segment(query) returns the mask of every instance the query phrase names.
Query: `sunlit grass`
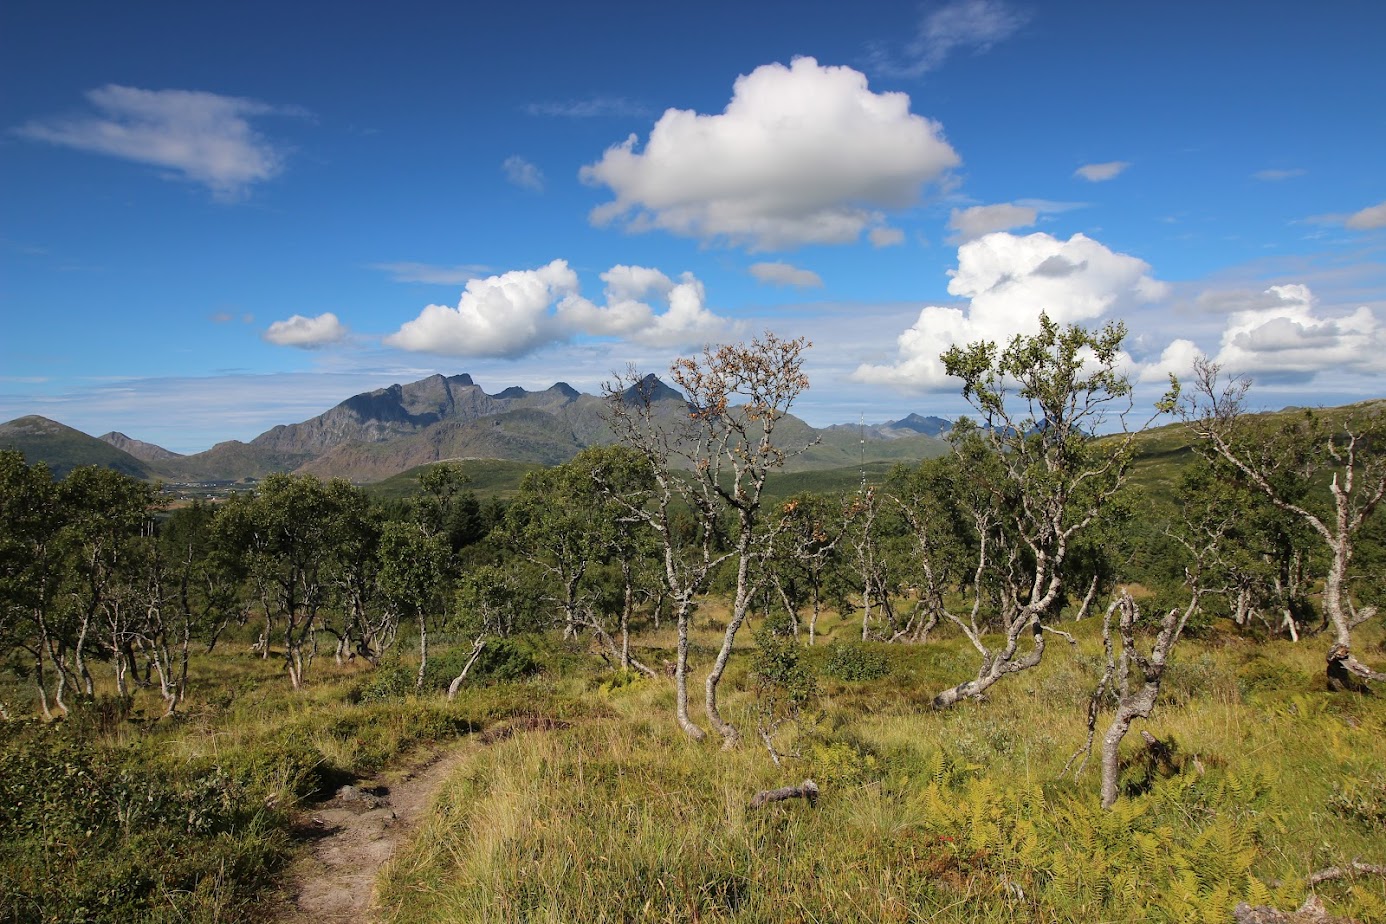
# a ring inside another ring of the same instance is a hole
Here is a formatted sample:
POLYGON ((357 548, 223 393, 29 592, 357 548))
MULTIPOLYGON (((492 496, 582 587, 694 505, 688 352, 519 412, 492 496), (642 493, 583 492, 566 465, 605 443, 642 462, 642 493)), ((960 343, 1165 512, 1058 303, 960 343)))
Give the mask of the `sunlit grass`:
MULTIPOLYGON (((485 749, 440 793, 436 815, 381 877, 381 899, 390 921, 801 921, 1226 920, 1235 901, 1261 898, 1299 904, 1308 872, 1356 857, 1386 857, 1386 834, 1331 811, 1329 802, 1348 780, 1365 779, 1386 760, 1386 711, 1378 700, 1325 693, 1317 676, 1321 654, 1307 643, 1190 640, 1178 653, 1168 701, 1143 728, 1174 743, 1189 760, 1181 774, 1122 800, 1113 816, 1098 811, 1096 769, 1061 780, 1057 774, 1085 736, 1085 704, 1101 642, 1092 624, 1079 626, 1079 648, 1054 643, 1042 667, 995 687, 989 700, 937 714, 926 706, 936 688, 962 679, 975 654, 956 639, 889 649, 892 671, 885 679, 857 684, 828 682, 816 719, 785 738, 783 749, 801 755, 777 770, 751 735, 753 708, 744 679, 729 683, 725 710, 747 737, 731 753, 686 739, 672 722, 672 694, 667 681, 639 682, 606 695, 607 713, 562 731, 533 732, 485 749), (747 802, 757 790, 799 781, 814 776, 824 791, 816 809, 797 800, 751 811, 747 802)), ((1386 904, 1386 885, 1366 878, 1319 887, 1330 907, 1368 920, 1386 904)), ((664 631, 639 638, 642 646, 664 647, 664 631)))

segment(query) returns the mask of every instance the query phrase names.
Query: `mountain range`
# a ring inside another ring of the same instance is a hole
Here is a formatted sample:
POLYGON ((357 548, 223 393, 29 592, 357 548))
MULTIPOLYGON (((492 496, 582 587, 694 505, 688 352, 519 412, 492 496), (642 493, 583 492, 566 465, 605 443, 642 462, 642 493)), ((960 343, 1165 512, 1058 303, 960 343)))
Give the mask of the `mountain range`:
MULTIPOLYGON (((588 446, 609 444, 616 438, 605 420, 606 402, 602 397, 583 394, 562 381, 539 393, 514 386, 489 395, 466 374, 447 376, 439 374, 408 384, 398 384, 350 397, 323 414, 298 423, 276 426, 247 442, 225 441, 200 454, 181 455, 114 431, 97 438, 43 417, 27 416, 0 425, 0 449, 19 449, 29 462, 45 461, 59 478, 78 465, 100 464, 140 478, 173 482, 237 481, 278 472, 300 472, 364 483, 379 481, 419 465, 454 459, 498 459, 554 465, 566 461, 588 446)), ((842 467, 858 463, 917 459, 940 454, 948 447, 941 438, 951 424, 941 418, 913 414, 901 420, 874 425, 846 424, 817 429, 791 415, 779 422, 777 441, 787 447, 818 442, 785 466, 792 471, 842 467)), ((685 396, 651 376, 641 383, 659 413, 677 417, 686 411, 685 396)))

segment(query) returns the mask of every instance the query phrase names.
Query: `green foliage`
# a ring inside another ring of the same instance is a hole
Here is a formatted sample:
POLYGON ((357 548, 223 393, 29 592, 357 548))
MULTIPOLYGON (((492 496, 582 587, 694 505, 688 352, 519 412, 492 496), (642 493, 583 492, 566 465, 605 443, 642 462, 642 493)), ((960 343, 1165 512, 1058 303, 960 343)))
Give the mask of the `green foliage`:
MULTIPOLYGON (((533 676, 541 670, 532 641, 523 637, 491 639, 481 653, 468 675, 468 682, 490 682, 494 683, 517 682, 533 676)), ((460 673, 471 653, 469 648, 456 646, 441 654, 431 656, 425 674, 425 690, 445 690, 452 679, 460 673)))
POLYGON ((417 669, 395 660, 382 663, 369 673, 354 694, 355 701, 364 704, 373 704, 402 699, 417 692, 417 669))
POLYGON ((1371 778, 1349 780, 1334 790, 1328 801, 1328 807, 1335 814, 1370 831, 1380 831, 1386 828, 1386 775, 1379 774, 1371 778))
POLYGON ((793 707, 800 708, 809 704, 818 694, 817 683, 811 668, 802 657, 802 647, 794 641, 762 628, 756 634, 756 647, 751 662, 751 672, 760 690, 764 692, 774 691, 793 707))
POLYGON ((828 656, 821 668, 822 674, 842 681, 857 682, 876 680, 889 675, 890 665, 885 655, 864 644, 858 643, 834 643, 828 647, 828 656))
MULTIPOLYGON (((468 674, 468 684, 473 686, 480 683, 514 683, 531 678, 543 669, 533 641, 523 637, 490 639, 468 674)), ((366 705, 392 702, 416 695, 417 666, 396 660, 383 663, 364 678, 357 687, 353 697, 356 702, 366 705)), ((431 654, 424 674, 423 693, 435 693, 446 690, 453 678, 461 672, 471 654, 470 646, 451 646, 431 654)))
POLYGON ((817 680, 811 667, 802 656, 802 647, 791 637, 777 636, 763 625, 755 634, 756 647, 752 656, 750 669, 755 682, 755 698, 759 724, 764 736, 772 736, 782 723, 797 720, 816 703, 820 692, 817 680))
POLYGON ((0 724, 0 907, 6 919, 47 922, 136 920, 173 921, 238 917, 288 854, 289 842, 263 803, 255 799, 233 775, 219 768, 196 769, 149 765, 139 750, 109 751, 75 737, 65 727, 9 722, 0 724))
POLYGON ((821 787, 826 786, 836 790, 844 787, 861 785, 879 779, 881 770, 878 758, 860 745, 846 741, 814 741, 809 745, 807 758, 812 777, 821 787))

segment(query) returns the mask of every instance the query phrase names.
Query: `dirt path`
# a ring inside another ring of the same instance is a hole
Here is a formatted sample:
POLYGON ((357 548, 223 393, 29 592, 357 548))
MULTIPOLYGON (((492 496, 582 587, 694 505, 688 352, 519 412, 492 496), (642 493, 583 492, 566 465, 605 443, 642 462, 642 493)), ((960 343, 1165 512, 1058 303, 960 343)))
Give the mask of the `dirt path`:
POLYGON ((378 779, 343 788, 305 817, 306 838, 313 841, 311 851, 294 865, 288 877, 290 900, 276 919, 295 924, 366 924, 377 919, 374 906, 374 886, 377 873, 401 845, 410 838, 444 781, 482 747, 495 744, 516 734, 569 728, 571 723, 544 716, 522 716, 501 723, 383 774, 378 779))
POLYGON ((301 924, 355 924, 375 920, 373 904, 375 878, 381 867, 411 835, 442 783, 473 753, 477 743, 465 739, 408 767, 402 772, 387 773, 377 780, 344 787, 330 800, 319 805, 306 819, 313 842, 311 853, 297 863, 289 876, 293 899, 283 918, 301 924))

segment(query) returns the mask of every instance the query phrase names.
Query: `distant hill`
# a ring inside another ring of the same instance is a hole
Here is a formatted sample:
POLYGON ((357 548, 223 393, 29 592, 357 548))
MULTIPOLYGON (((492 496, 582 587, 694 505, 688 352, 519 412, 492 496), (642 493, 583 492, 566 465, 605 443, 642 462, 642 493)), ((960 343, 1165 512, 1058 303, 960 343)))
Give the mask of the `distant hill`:
POLYGON ((181 454, 175 453, 154 444, 131 438, 120 432, 113 431, 96 438, 144 462, 150 462, 154 463, 182 458, 181 454))
POLYGON ((838 424, 827 427, 826 431, 837 433, 849 433, 868 440, 893 440, 920 436, 941 439, 952 429, 953 422, 944 418, 935 416, 922 416, 916 413, 912 413, 903 419, 879 424, 838 424))
POLYGON ((124 451, 70 427, 41 416, 31 415, 0 424, 0 450, 11 449, 20 451, 28 463, 45 462, 56 478, 64 477, 74 468, 89 465, 104 466, 141 480, 150 480, 157 476, 146 463, 124 451))
MULTIPOLYGON (((561 381, 537 393, 515 386, 489 395, 467 374, 440 375, 355 395, 310 420, 273 427, 248 442, 226 441, 202 453, 182 456, 114 431, 97 440, 65 427, 62 440, 50 434, 38 443, 26 435, 27 458, 46 461, 64 471, 81 464, 106 464, 140 477, 176 482, 237 481, 278 472, 300 472, 364 483, 378 482, 421 465, 452 459, 492 459, 546 465, 564 462, 586 447, 612 443, 616 437, 605 421, 606 403, 602 397, 584 394, 561 381)), ((793 415, 780 420, 777 439, 790 452, 786 472, 803 472, 925 458, 947 452, 947 444, 938 438, 951 424, 942 418, 916 415, 863 429, 849 424, 817 430, 793 415)), ((627 391, 627 400, 649 399, 657 415, 686 420, 686 398, 652 374, 627 391)), ((23 419, 8 425, 28 434, 23 419)))
POLYGON ((213 448, 204 452, 151 464, 154 471, 166 480, 176 482, 190 482, 223 480, 236 481, 249 477, 260 478, 272 473, 293 471, 314 457, 307 453, 278 452, 233 440, 216 444, 213 448))

